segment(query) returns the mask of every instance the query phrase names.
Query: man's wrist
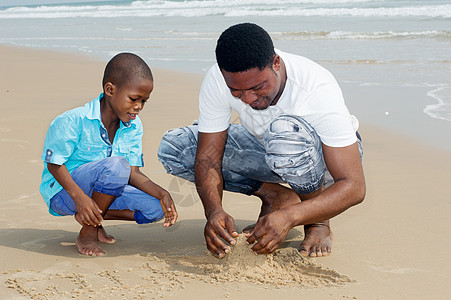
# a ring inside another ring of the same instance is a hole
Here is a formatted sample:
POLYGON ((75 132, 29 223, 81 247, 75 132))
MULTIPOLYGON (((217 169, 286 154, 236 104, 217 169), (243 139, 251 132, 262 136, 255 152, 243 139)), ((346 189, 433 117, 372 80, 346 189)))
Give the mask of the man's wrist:
POLYGON ((218 213, 223 211, 223 210, 222 206, 213 206, 215 207, 211 207, 205 208, 205 216, 207 220, 210 220, 210 218, 218 213))
POLYGON ((289 225, 290 223, 290 228, 300 225, 301 221, 302 218, 301 213, 299 210, 299 205, 297 204, 290 206, 283 209, 283 210, 285 213, 288 223, 289 225))

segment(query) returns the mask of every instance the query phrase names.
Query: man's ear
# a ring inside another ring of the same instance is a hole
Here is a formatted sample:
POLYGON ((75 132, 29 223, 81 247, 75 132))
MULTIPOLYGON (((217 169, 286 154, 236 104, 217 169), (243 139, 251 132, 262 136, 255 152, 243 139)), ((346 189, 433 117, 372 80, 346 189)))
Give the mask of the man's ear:
POLYGON ((275 54, 273 60, 273 70, 277 72, 280 70, 280 56, 277 54, 275 54))
POLYGON ((107 82, 104 87, 104 92, 106 95, 111 97, 114 93, 115 89, 115 85, 110 82, 107 82))

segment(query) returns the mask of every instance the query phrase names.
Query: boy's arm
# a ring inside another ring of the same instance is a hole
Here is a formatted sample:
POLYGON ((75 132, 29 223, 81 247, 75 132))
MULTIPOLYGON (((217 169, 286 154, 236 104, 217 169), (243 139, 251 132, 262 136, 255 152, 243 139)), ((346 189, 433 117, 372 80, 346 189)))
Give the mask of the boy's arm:
POLYGON ((147 176, 140 171, 139 167, 135 166, 131 166, 131 171, 129 183, 133 186, 150 195, 160 200, 161 205, 165 216, 165 220, 163 224, 164 227, 168 227, 173 225, 176 221, 178 216, 174 203, 168 191, 164 189, 150 180, 147 176))
POLYGON ((94 201, 87 195, 83 191, 75 182, 72 178, 67 168, 64 164, 60 165, 49 163, 47 163, 47 167, 49 171, 58 182, 66 191, 71 197, 74 201, 76 206, 77 212, 83 224, 93 226, 100 226, 103 220, 102 216, 102 212, 94 201))

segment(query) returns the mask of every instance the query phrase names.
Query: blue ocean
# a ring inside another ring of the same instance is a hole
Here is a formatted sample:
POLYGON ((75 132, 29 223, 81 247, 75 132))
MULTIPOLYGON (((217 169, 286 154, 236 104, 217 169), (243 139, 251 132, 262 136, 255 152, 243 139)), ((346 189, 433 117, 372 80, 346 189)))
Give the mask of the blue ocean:
POLYGON ((332 71, 342 86, 363 89, 369 93, 378 92, 378 88, 398 90, 408 89, 420 91, 421 97, 415 100, 399 95, 387 99, 382 92, 380 106, 365 105, 372 114, 361 109, 363 121, 377 123, 394 122, 388 118, 396 113, 396 107, 389 106, 398 100, 397 106, 405 107, 404 113, 409 112, 409 107, 418 106, 422 115, 450 126, 451 116, 451 1, 443 0, 201 0, 158 0, 136 1, 111 0, 97 1, 71 0, 1 0, 0 5, 0 43, 5 44, 73 52, 81 52, 107 60, 118 52, 129 51, 139 54, 153 67, 171 69, 203 74, 214 62, 214 49, 216 41, 222 31, 231 25, 241 22, 254 22, 265 28, 273 38, 276 47, 282 50, 302 55, 314 60, 332 71), (382 110, 375 117, 376 109, 382 110))

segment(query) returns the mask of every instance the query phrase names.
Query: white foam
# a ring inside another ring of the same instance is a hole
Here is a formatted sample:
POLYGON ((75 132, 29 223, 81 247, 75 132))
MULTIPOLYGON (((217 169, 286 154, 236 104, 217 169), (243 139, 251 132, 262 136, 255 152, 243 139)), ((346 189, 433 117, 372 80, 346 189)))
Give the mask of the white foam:
POLYGON ((328 40, 351 39, 355 40, 364 39, 383 39, 414 38, 422 38, 426 37, 435 38, 451 38, 451 31, 439 30, 424 30, 422 31, 388 31, 366 32, 352 32, 342 31, 320 32, 272 32, 271 35, 276 40, 299 40, 322 39, 328 40))
POLYGON ((237 0, 212 0, 210 1, 136 1, 126 5, 69 5, 26 7, 21 6, 0 10, 0 18, 61 18, 88 17, 97 18, 130 17, 172 16, 195 17, 214 15, 223 15, 229 17, 262 16, 341 16, 364 17, 418 17, 441 18, 451 18, 451 4, 393 7, 360 7, 359 3, 369 2, 369 0, 269 0, 251 0, 247 1, 237 0))
POLYGON ((440 119, 448 121, 451 121, 451 87, 440 87, 435 89, 428 92, 427 95, 437 101, 438 103, 428 105, 424 108, 423 112, 427 114, 431 117, 440 119))

